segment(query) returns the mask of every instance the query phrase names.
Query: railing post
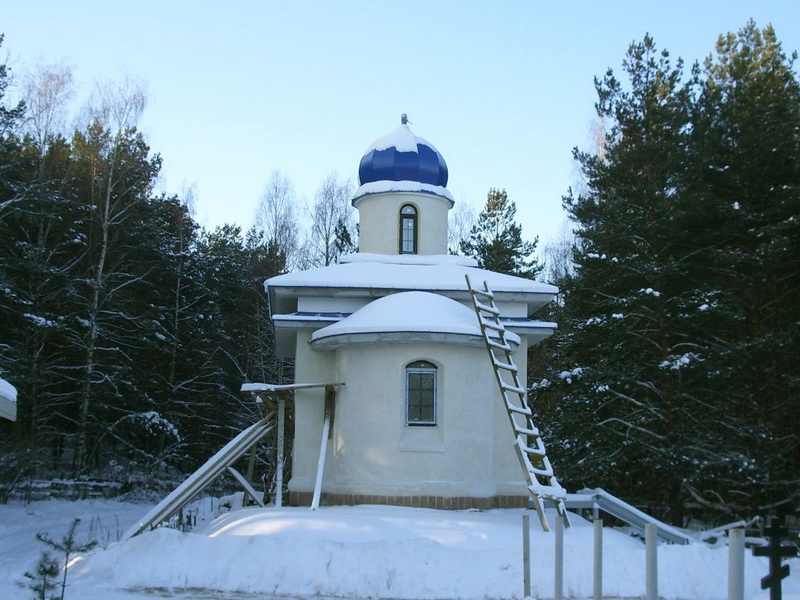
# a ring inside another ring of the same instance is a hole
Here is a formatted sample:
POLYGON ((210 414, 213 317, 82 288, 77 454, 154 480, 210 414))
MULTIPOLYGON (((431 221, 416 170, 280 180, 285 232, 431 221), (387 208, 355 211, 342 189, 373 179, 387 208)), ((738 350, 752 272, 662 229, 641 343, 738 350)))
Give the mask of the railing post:
POLYGON ((563 554, 564 520, 563 516, 559 515, 556 517, 555 532, 555 555, 554 560, 555 564, 554 583, 554 600, 563 600, 563 554))
POLYGON ((276 397, 278 417, 277 426, 276 455, 276 483, 275 506, 282 507, 283 503, 284 450, 285 443, 284 438, 286 399, 283 393, 277 393, 276 397))
POLYGON ((603 523, 602 519, 594 520, 594 558, 593 565, 594 569, 593 574, 593 600, 602 600, 602 551, 603 523))
POLYGON ((744 559, 745 551, 744 537, 745 532, 744 529, 733 529, 728 531, 729 541, 728 582, 728 600, 744 600, 744 559))
POLYGON ((646 600, 658 600, 658 581, 657 558, 657 528, 655 524, 648 522, 645 526, 646 560, 646 600))
POLYGON ((523 597, 526 598, 530 597, 531 593, 530 562, 530 517, 527 513, 522 515, 523 541, 523 597))

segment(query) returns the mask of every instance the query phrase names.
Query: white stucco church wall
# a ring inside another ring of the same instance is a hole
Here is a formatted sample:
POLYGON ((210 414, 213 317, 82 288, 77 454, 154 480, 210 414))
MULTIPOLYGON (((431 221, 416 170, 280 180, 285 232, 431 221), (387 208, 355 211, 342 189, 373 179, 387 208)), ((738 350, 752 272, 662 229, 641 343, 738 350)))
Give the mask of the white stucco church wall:
POLYGON ((361 197, 354 205, 359 211, 359 220, 360 230, 359 247, 362 252, 385 254, 396 254, 399 244, 399 227, 396 219, 386 219, 387 214, 399 215, 403 205, 412 205, 418 212, 419 234, 419 243, 418 254, 441 255, 447 253, 448 213, 454 203, 446 198, 413 192, 401 193, 394 192, 377 194, 361 197))
MULTIPOLYGON (((371 145, 361 160, 358 189, 352 203, 359 210, 360 252, 330 266, 271 278, 266 282, 281 355, 295 358, 295 383, 339 383, 322 484, 323 503, 383 503, 444 508, 526 506, 528 493, 513 446, 514 440, 474 311, 471 307, 465 279, 490 285, 516 350, 514 359, 525 381, 527 347, 551 335, 556 325, 533 320, 528 316, 553 298, 557 290, 549 285, 480 269, 473 260, 447 255, 447 213, 454 201, 446 187, 448 175, 445 160, 428 142, 414 135, 404 121, 398 129, 371 145)), ((308 504, 314 489, 323 426, 324 394, 320 388, 296 391, 292 472, 289 488, 291 504, 308 504)))

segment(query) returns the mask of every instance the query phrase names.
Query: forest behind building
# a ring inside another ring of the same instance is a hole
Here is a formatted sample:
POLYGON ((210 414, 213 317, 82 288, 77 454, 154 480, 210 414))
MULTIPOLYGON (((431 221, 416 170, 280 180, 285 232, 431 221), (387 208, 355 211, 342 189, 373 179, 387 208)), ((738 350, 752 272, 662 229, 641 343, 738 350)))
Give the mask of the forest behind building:
MULTIPOLYGON (((558 476, 569 490, 599 486, 680 525, 692 516, 721 521, 773 511, 796 511, 800 492, 800 129, 800 88, 792 54, 785 53, 772 28, 748 23, 737 33, 722 35, 706 60, 688 65, 658 47, 649 35, 629 47, 619 72, 611 70, 596 79, 598 136, 594 148, 573 153, 580 176, 563 200, 570 232, 538 249, 515 222, 515 201, 497 183, 478 215, 458 206, 451 212, 450 252, 471 255, 487 268, 555 283, 561 290, 556 302, 535 317, 559 323, 557 335, 530 351, 530 396, 558 476)), ((6 490, 28 477, 99 478, 131 485, 152 485, 192 470, 258 415, 256 403, 238 391, 244 381, 291 381, 291 363, 276 359, 264 279, 284 272, 331 264, 359 245, 349 181, 331 174, 304 207, 279 169, 265 174, 265 190, 249 231, 230 224, 206 230, 193 219, 191 186, 175 195, 155 194, 161 160, 136 127, 147 100, 141 84, 103 85, 76 115, 67 115, 71 75, 64 67, 42 67, 13 80, 4 65, 0 74, 0 374, 19 391, 18 423, 0 423, 0 483, 6 490)))

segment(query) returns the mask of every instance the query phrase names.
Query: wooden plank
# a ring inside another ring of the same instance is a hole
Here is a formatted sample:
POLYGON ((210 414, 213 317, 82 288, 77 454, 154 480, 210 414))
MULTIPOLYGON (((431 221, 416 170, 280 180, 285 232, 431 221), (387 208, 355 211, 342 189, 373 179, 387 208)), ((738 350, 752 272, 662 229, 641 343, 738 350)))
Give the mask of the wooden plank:
POLYGON ((332 428, 335 412, 335 386, 327 386, 325 393, 325 403, 323 427, 320 446, 320 453, 319 457, 314 491, 312 499, 311 509, 314 510, 318 509, 321 498, 321 492, 328 442, 332 435, 332 428))
POLYGON ((245 490, 245 493, 250 495, 258 505, 262 508, 264 507, 264 503, 256 491, 250 483, 241 473, 231 466, 227 466, 226 468, 242 486, 245 490))
POLYGON ((268 392, 291 391, 302 389, 325 388, 323 387, 332 386, 336 387, 345 385, 342 383, 306 383, 284 384, 258 383, 246 383, 241 386, 240 392, 268 392))
POLYGON ((328 441, 328 436, 330 429, 330 416, 326 413, 323 424, 323 428, 320 445, 320 450, 314 490, 311 506, 311 510, 315 510, 319 508, 324 468, 326 457, 328 441))

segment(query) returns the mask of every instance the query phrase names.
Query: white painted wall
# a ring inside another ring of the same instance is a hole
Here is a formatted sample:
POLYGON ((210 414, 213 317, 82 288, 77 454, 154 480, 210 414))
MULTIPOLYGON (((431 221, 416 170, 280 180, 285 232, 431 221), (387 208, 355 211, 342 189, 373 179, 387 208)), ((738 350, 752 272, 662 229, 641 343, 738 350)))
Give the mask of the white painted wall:
POLYGON ((430 194, 409 192, 388 192, 363 196, 354 201, 354 206, 359 210, 359 251, 367 253, 392 254, 399 254, 399 226, 400 208, 407 203, 417 207, 419 232, 418 245, 418 254, 425 255, 447 254, 448 212, 452 203, 447 199, 430 194))
MULTIPOLYGON (((318 459, 324 412, 324 388, 305 390, 296 390, 295 395, 295 430, 292 461, 292 477, 288 485, 290 491, 304 491, 313 492, 318 459)), ((332 353, 313 352, 309 343, 312 330, 302 330, 297 333, 295 361, 295 383, 339 383, 336 379, 334 357, 332 353)), ((339 388, 337 395, 342 394, 339 388)))
MULTIPOLYGON (((525 495, 523 477, 513 449, 513 438, 485 349, 451 344, 391 344, 350 346, 333 352, 313 351, 307 343, 308 334, 303 332, 298 340, 297 381, 342 381, 346 385, 338 390, 336 415, 327 459, 323 492, 344 494, 472 496, 485 497, 501 494, 525 495), (415 360, 427 360, 439 366, 438 425, 434 427, 405 426, 404 385, 404 366, 415 360)), ((320 389, 297 393, 293 478, 290 483, 291 491, 313 491, 322 425, 323 394, 320 389)))
POLYGON ((308 297, 298 297, 297 310, 303 312, 333 312, 352 313, 369 303, 373 299, 367 298, 351 298, 342 296, 308 297))

